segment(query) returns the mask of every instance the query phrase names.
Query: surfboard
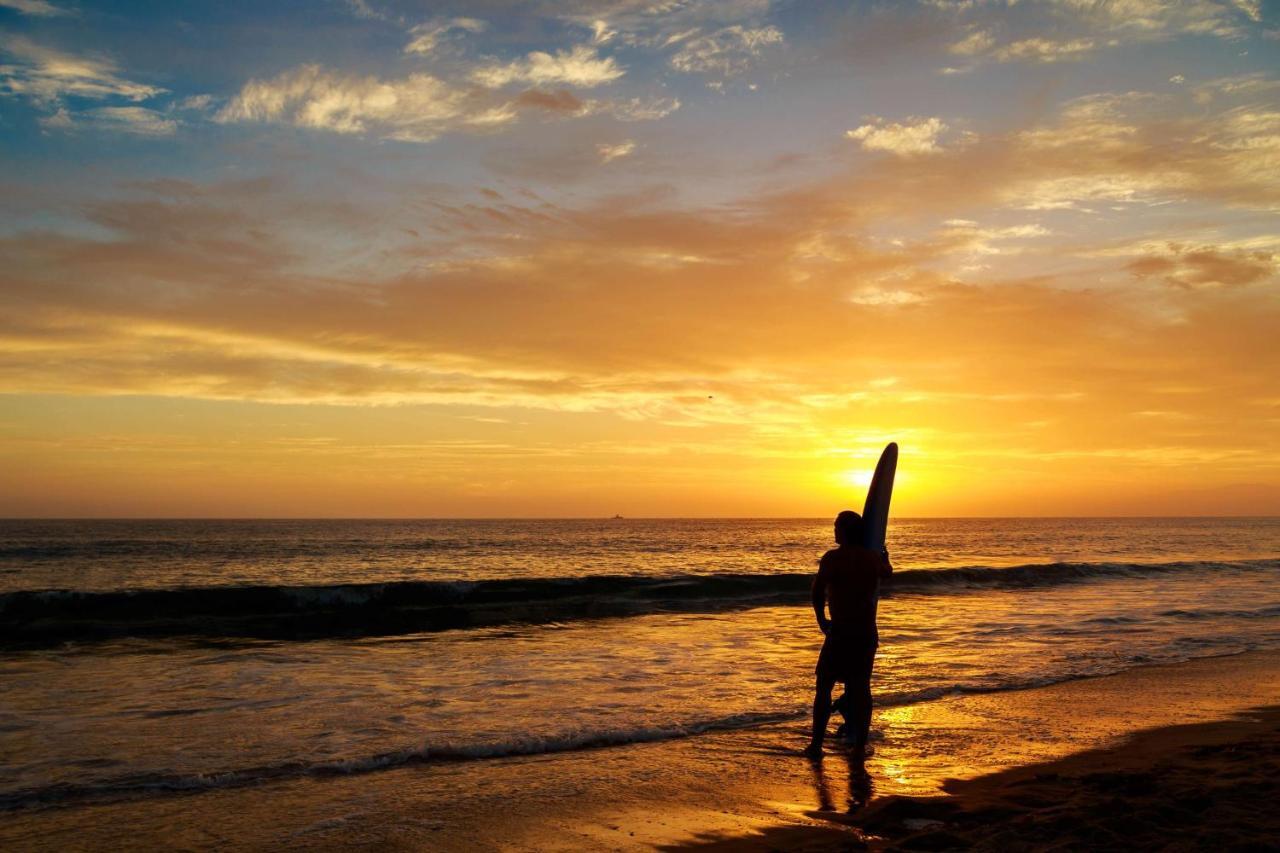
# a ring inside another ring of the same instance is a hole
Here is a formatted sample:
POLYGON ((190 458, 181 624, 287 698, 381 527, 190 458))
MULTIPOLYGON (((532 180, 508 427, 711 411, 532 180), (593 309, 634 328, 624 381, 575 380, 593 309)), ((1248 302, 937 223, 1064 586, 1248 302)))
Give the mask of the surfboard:
POLYGON ((887 525, 898 456, 898 447, 896 442, 890 442, 881 455, 872 478, 864 506, 863 515, 863 546, 874 551, 885 551, 887 525))

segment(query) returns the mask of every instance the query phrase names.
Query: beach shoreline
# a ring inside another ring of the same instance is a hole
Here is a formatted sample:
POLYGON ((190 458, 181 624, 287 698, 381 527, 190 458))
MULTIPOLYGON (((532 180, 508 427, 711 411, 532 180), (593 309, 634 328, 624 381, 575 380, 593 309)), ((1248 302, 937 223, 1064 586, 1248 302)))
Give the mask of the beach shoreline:
POLYGON ((1280 846, 1280 813, 1271 807, 1280 793, 1280 705, 1246 711, 1229 720, 1145 729, 1114 746, 1077 753, 1061 759, 945 784, 943 797, 885 797, 851 813, 830 812, 834 827, 779 824, 757 832, 734 836, 709 836, 666 848, 689 851, 768 850, 830 851, 856 849, 950 850, 959 849, 1012 851, 1054 849, 1127 850, 1273 850, 1280 846))
POLYGON ((833 746, 819 770, 799 755, 806 722, 801 719, 736 731, 711 733, 670 741, 503 759, 416 766, 184 794, 179 792, 106 803, 11 810, 0 823, 0 846, 14 850, 188 847, 194 849, 489 849, 498 850, 673 849, 693 845, 776 846, 780 836, 798 845, 866 844, 868 833, 891 842, 930 830, 967 832, 929 824, 904 835, 893 819, 939 820, 930 810, 948 797, 972 798, 995 782, 947 782, 1005 775, 1093 750, 1126 750, 1124 739, 1155 727, 1166 734, 1140 735, 1143 750, 1159 761, 1181 741, 1168 727, 1193 723, 1192 729, 1243 741, 1255 736, 1237 715, 1280 703, 1280 651, 1259 651, 1137 669, 1028 690, 955 696, 877 712, 875 754, 867 761, 870 805, 849 815, 846 801, 861 796, 855 767, 833 746), (924 816, 900 815, 894 802, 929 802, 924 816))

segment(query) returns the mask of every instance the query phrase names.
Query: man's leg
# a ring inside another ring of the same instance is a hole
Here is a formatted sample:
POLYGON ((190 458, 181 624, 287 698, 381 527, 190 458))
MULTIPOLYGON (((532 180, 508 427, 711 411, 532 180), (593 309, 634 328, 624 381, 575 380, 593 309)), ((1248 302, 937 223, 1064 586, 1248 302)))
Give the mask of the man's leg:
POLYGON ((831 708, 831 695, 834 685, 834 679, 819 675, 816 681, 813 708, 813 719, 812 736, 810 744, 806 751, 811 754, 820 754, 821 748, 829 720, 831 708))
POLYGON ((852 680, 846 684, 849 729, 855 742, 860 747, 865 747, 868 740, 872 714, 872 697, 870 684, 876 651, 876 646, 871 646, 860 661, 856 681, 852 680))
POLYGON ((831 707, 832 712, 839 712, 843 720, 837 729, 835 733, 837 737, 845 737, 850 730, 849 725, 851 720, 852 710, 851 712, 852 705, 851 698, 846 685, 846 689, 842 693, 840 697, 836 698, 831 707))

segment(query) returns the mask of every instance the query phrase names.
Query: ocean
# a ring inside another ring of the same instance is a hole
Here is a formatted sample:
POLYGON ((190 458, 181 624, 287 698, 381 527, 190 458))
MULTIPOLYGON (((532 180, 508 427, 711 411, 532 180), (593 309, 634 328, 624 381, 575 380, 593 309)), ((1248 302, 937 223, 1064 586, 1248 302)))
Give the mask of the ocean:
MULTIPOLYGON (((614 520, 2 521, 0 533, 0 810, 60 807, 340 773, 371 773, 408 764, 457 764, 677 738, 805 718, 820 637, 807 603, 809 578, 831 538, 830 520, 614 520)), ((896 574, 884 589, 874 687, 879 708, 908 706, 963 692, 1014 691, 1133 668, 1280 646, 1280 519, 898 519, 888 537, 896 574)))

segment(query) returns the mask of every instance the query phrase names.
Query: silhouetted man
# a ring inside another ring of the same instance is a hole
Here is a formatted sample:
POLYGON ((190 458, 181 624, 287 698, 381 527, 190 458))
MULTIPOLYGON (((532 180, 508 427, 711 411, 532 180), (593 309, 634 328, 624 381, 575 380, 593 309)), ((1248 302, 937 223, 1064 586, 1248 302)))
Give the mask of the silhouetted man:
POLYGON ((837 704, 846 721, 845 734, 857 751, 864 751, 869 732, 872 706, 870 682, 878 641, 876 618, 880 581, 893 573, 887 552, 878 553, 860 546, 862 519, 856 512, 845 510, 835 519, 834 534, 838 547, 823 554, 812 588, 812 602, 819 627, 826 637, 817 663, 813 718, 812 740, 804 752, 812 757, 820 756, 832 705, 831 694, 836 681, 845 683, 845 693, 837 704), (825 612, 829 606, 830 620, 825 612))

